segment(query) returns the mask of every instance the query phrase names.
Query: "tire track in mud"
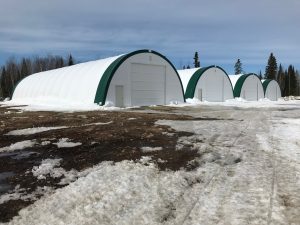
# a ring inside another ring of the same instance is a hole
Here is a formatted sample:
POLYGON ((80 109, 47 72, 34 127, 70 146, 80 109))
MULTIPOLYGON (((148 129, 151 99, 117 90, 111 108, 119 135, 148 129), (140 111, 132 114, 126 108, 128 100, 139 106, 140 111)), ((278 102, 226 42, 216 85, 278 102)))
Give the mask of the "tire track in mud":
MULTIPOLYGON (((203 187, 203 190, 201 194, 196 199, 188 210, 186 214, 181 221, 176 224, 179 225, 184 225, 190 215, 195 208, 197 204, 201 199, 203 195, 203 193, 206 193, 207 195, 207 189, 211 186, 212 186, 215 180, 218 180, 214 178, 218 177, 225 172, 226 174, 227 172, 226 168, 222 167, 219 167, 215 173, 211 176, 207 182, 203 187)), ((252 122, 252 120, 249 120, 245 127, 244 127, 238 135, 233 141, 231 144, 227 145, 226 146, 227 151, 224 158, 226 158, 229 156, 230 152, 230 150, 229 149, 235 146, 238 141, 246 132, 245 132, 248 128, 252 122)), ((215 134, 214 136, 212 136, 213 141, 216 140, 215 134)), ((210 138, 210 140, 209 143, 211 140, 210 138)), ((212 190, 208 191, 209 192, 212 190)))

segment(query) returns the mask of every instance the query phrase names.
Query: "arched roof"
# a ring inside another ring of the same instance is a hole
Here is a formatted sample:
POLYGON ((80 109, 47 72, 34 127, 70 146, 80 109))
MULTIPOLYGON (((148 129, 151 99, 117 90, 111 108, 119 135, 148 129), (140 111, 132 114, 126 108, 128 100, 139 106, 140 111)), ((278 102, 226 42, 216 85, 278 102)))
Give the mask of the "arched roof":
POLYGON ((211 66, 199 68, 195 68, 182 70, 178 70, 185 92, 185 99, 192 98, 194 97, 195 90, 198 82, 202 75, 209 69, 213 68, 217 68, 223 71, 226 75, 231 85, 232 91, 233 89, 232 84, 230 80, 228 75, 224 69, 218 66, 212 65, 211 66))
POLYGON ((160 56, 171 65, 177 75, 181 86, 183 96, 184 94, 183 87, 176 69, 170 61, 166 57, 155 51, 144 49, 121 55, 104 59, 78 64, 71 66, 48 71, 37 73, 24 78, 17 86, 13 94, 13 100, 28 98, 28 99, 33 98, 36 100, 47 98, 47 102, 55 102, 60 101, 63 103, 65 99, 77 101, 84 104, 97 103, 103 105, 105 104, 108 89, 113 76, 119 67, 125 60, 134 55, 142 53, 151 53, 160 56), (55 97, 51 99, 54 95, 55 97))
POLYGON ((270 79, 265 79, 263 80, 262 81, 263 88, 264 90, 264 94, 266 94, 266 92, 268 85, 272 82, 276 82, 278 86, 278 82, 276 80, 270 79))
POLYGON ((184 91, 182 83, 178 73, 175 67, 174 66, 166 57, 155 51, 149 50, 138 50, 125 55, 123 55, 119 57, 111 63, 105 71, 99 83, 96 93, 95 97, 94 102, 103 105, 105 102, 109 85, 114 74, 119 67, 125 60, 134 55, 141 53, 152 53, 161 57, 169 63, 172 67, 177 75, 181 85, 181 90, 184 97, 184 91))
POLYGON ((248 73, 250 74, 236 75, 231 75, 229 76, 232 83, 233 85, 234 83, 234 90, 233 88, 234 97, 240 97, 241 92, 243 85, 245 81, 249 76, 253 75, 257 77, 257 79, 259 79, 257 75, 254 73, 248 73))

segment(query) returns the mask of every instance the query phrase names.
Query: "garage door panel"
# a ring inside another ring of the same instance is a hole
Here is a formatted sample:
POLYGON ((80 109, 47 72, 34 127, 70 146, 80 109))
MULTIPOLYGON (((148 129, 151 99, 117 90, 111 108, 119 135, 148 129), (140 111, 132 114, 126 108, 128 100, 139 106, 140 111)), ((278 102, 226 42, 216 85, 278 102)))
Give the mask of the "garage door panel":
POLYGON ((145 90, 162 91, 164 90, 164 83, 160 82, 146 82, 148 83, 142 82, 133 82, 132 85, 132 90, 141 90, 141 91, 145 90))
POLYGON ((164 93, 160 91, 161 92, 156 91, 142 90, 136 90, 132 92, 135 95, 135 99, 139 99, 146 98, 144 99, 155 98, 161 98, 161 97, 164 93))
POLYGON ((165 66, 140 64, 134 63, 131 66, 131 97, 132 105, 152 105, 165 104, 165 75, 166 71, 165 66))
POLYGON ((150 72, 144 71, 145 72, 137 73, 132 73, 131 78, 132 80, 137 81, 146 81, 148 82, 155 81, 159 82, 158 81, 162 82, 164 77, 163 77, 161 73, 155 73, 151 74, 150 72), (143 74, 143 76, 140 75, 143 74))

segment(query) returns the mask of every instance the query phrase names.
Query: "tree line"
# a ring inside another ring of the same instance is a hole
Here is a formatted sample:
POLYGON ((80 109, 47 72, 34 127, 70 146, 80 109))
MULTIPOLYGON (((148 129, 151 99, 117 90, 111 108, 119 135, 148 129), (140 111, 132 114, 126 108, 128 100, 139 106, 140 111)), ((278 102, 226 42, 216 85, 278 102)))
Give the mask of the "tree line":
POLYGON ((74 65, 74 60, 71 54, 66 58, 59 56, 55 56, 49 55, 45 57, 41 57, 25 58, 25 57, 18 61, 14 58, 9 59, 4 66, 0 67, 0 99, 11 98, 14 90, 17 84, 24 78, 31 74, 49 70, 60 68, 67 66, 74 65))
MULTIPOLYGON (((280 63, 278 68, 278 66, 276 58, 273 53, 271 53, 268 59, 267 65, 266 66, 264 76, 260 70, 259 75, 258 75, 260 79, 272 79, 277 81, 280 87, 283 96, 288 96, 292 95, 295 96, 299 96, 300 94, 300 75, 299 71, 295 69, 294 65, 290 65, 286 68, 284 68, 280 63)), ((240 74, 245 73, 242 68, 242 64, 240 59, 238 59, 235 64, 234 66, 235 74, 240 74)))

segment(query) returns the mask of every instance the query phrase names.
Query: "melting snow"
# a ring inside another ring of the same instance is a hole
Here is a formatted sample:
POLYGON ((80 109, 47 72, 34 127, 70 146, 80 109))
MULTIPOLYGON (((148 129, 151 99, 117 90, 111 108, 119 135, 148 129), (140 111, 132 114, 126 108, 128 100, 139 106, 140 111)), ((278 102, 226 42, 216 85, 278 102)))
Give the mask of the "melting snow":
POLYGON ((113 121, 108 121, 110 122, 99 122, 82 125, 85 126, 98 125, 107 125, 113 123, 113 121))
POLYGON ((18 216, 13 218, 12 224, 99 224, 99 220, 103 224, 160 224, 165 220, 172 219, 173 207, 173 203, 178 199, 184 200, 183 193, 190 188, 190 184, 195 183, 197 177, 188 173, 183 171, 173 172, 161 172, 152 162, 148 166, 130 161, 124 161, 114 164, 110 162, 105 162, 97 166, 94 171, 63 188, 57 189, 54 194, 41 199, 37 201, 32 205, 20 211, 18 216))
POLYGON ((17 135, 15 136, 22 135, 29 135, 43 132, 51 130, 54 130, 67 128, 67 126, 61 126, 57 127, 43 127, 29 128, 17 130, 14 130, 7 133, 6 135, 17 135))
POLYGON ((163 149, 162 147, 141 147, 141 150, 145 153, 150 152, 159 151, 163 149))
POLYGON ((60 166, 60 161, 61 163, 62 159, 46 159, 44 160, 43 160, 40 166, 34 166, 32 170, 33 175, 39 179, 46 179, 46 176, 44 176, 49 174, 49 175, 54 178, 61 177, 63 174, 62 168, 55 168, 54 170, 54 167, 56 167, 60 166))
POLYGON ((2 204, 8 201, 12 200, 16 200, 20 199, 25 201, 32 200, 37 200, 39 196, 43 195, 47 195, 53 193, 54 189, 51 187, 46 186, 42 187, 37 187, 37 189, 33 192, 29 194, 27 194, 25 189, 24 188, 20 188, 20 185, 17 185, 14 190, 10 192, 0 196, 0 204, 2 204))
POLYGON ((27 140, 23 141, 17 142, 13 144, 12 144, 9 146, 4 147, 0 148, 0 152, 8 152, 17 150, 21 150, 27 148, 33 147, 35 145, 36 141, 34 140, 27 140))
POLYGON ((83 144, 79 142, 70 142, 68 138, 62 138, 56 143, 52 143, 56 145, 57 145, 58 148, 68 148, 78 146, 83 144))

